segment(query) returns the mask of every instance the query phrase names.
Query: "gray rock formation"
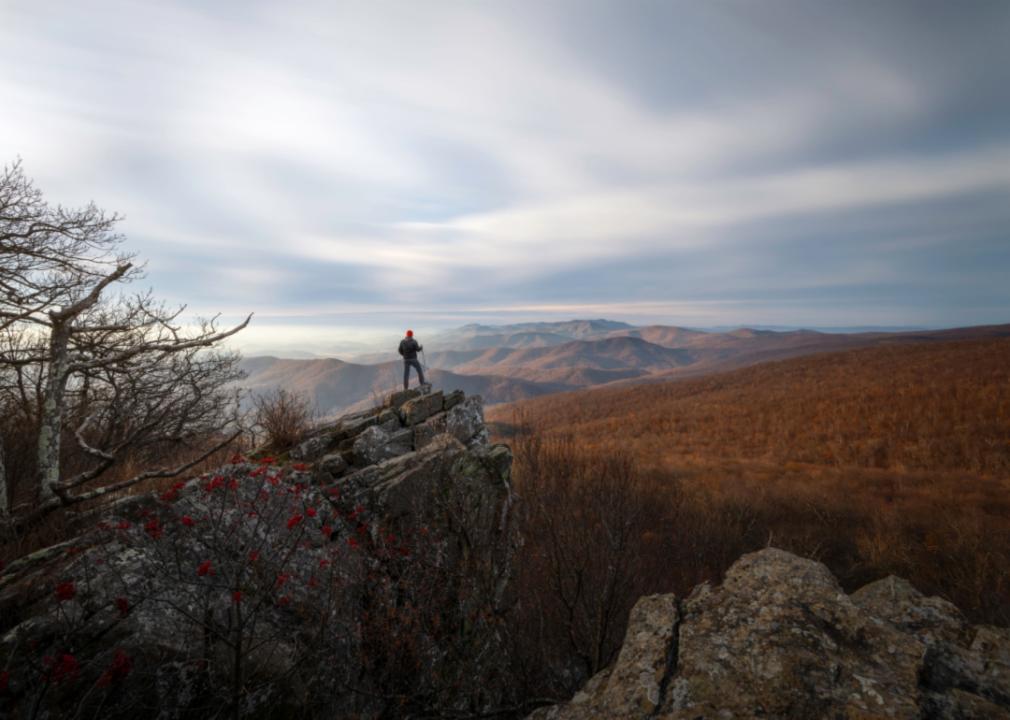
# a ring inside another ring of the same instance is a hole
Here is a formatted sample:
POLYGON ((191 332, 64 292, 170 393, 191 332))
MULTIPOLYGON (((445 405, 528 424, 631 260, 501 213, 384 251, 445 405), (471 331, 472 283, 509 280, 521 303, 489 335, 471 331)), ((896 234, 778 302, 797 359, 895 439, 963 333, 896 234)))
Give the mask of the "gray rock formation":
POLYGON ((368 428, 355 439, 353 445, 354 458, 360 465, 371 465, 410 452, 413 448, 413 433, 409 428, 397 429, 391 432, 379 424, 368 428))
POLYGON ((926 598, 900 578, 886 578, 847 596, 824 565, 773 548, 742 557, 727 573, 721 587, 700 586, 684 601, 669 595, 642 598, 633 610, 622 651, 614 665, 596 676, 568 703, 539 709, 530 716, 536 720, 572 720, 586 718, 667 718, 681 720, 700 718, 1010 718, 1010 630, 967 624, 955 606, 938 598, 926 598))
POLYGON ((399 409, 400 418, 405 425, 413 426, 442 411, 444 400, 442 391, 423 393, 405 402, 399 409))
POLYGON ((328 433, 316 435, 307 439, 291 450, 290 455, 291 458, 298 461, 313 461, 326 453, 334 444, 335 438, 332 433, 328 433))
POLYGON ((487 696, 487 687, 467 687, 470 677, 501 676, 498 630, 473 618, 493 617, 506 599, 517 541, 512 525, 511 454, 508 447, 487 445, 480 398, 453 398, 448 411, 441 393, 410 391, 393 395, 381 407, 346 417, 316 432, 290 455, 315 465, 281 466, 273 459, 236 463, 183 483, 162 494, 129 497, 110 509, 100 524, 68 542, 14 561, 0 573, 0 716, 136 718, 143 708, 158 708, 160 717, 204 717, 215 713, 248 717, 389 717, 381 669, 409 652, 417 676, 410 681, 394 674, 393 684, 425 697, 441 693, 445 703, 464 708, 468 698, 487 696), (422 417, 442 429, 415 450, 412 424, 422 417), (415 618, 409 636, 401 623, 401 611, 415 618), (451 646, 438 637, 442 631, 453 633, 451 646), (434 611, 432 627, 419 621, 434 611))
POLYGON ((415 448, 422 448, 444 432, 466 445, 480 445, 488 443, 488 436, 484 421, 482 404, 479 397, 472 397, 464 400, 453 399, 452 403, 445 403, 450 409, 430 416, 422 422, 413 426, 413 440, 415 448))
POLYGON ((443 407, 446 410, 450 410, 456 405, 457 405, 465 399, 465 393, 461 390, 455 390, 444 396, 443 407))
POLYGON ((345 473, 349 466, 347 461, 341 453, 333 453, 322 457, 316 463, 316 472, 317 478, 323 478, 331 482, 345 473))
POLYGON ((336 424, 319 429, 289 453, 292 460, 317 463, 317 470, 335 479, 346 471, 369 466, 414 450, 419 450, 443 433, 448 433, 466 446, 479 446, 487 444, 488 438, 483 412, 483 403, 479 395, 467 398, 460 390, 446 395, 425 385, 421 388, 397 392, 387 397, 383 405, 341 418, 336 424), (334 459, 338 454, 346 467, 334 459))

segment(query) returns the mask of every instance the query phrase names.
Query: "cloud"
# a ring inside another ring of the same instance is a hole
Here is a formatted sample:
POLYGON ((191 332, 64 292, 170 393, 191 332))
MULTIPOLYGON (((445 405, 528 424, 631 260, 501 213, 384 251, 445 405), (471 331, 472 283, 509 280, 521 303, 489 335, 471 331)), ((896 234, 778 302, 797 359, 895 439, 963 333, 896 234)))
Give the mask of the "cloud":
MULTIPOLYGON (((992 318, 993 294, 965 293, 954 311, 938 292, 931 300, 918 288, 952 282, 940 263, 920 267, 917 254, 962 255, 961 282, 970 289, 1007 256, 984 248, 1010 231, 992 196, 1010 196, 1010 102, 1002 90, 1010 80, 1010 53, 1004 41, 1010 10, 997 4, 950 12, 929 2, 800 7, 793 3, 738 4, 573 2, 495 5, 447 2, 295 3, 46 3, 13 0, 0 9, 0 155, 20 155, 49 197, 71 204, 92 200, 124 213, 131 246, 151 260, 149 278, 157 293, 207 309, 248 307, 266 315, 326 313, 328 308, 436 313, 514 308, 546 313, 670 307, 695 300, 699 317, 714 307, 730 315, 754 305, 707 305, 713 288, 758 290, 774 285, 827 315, 817 296, 860 315, 868 282, 896 288, 881 315, 920 305, 944 317, 992 318), (924 209, 939 203, 964 220, 940 234, 924 209), (662 288, 662 277, 675 278, 684 295, 662 288)), ((788 303, 767 308, 785 322, 798 311, 788 303)))
POLYGON ((548 275, 570 264, 672 249, 693 249, 727 244, 719 229, 767 219, 911 202, 992 190, 1010 193, 1010 145, 943 156, 829 165, 736 179, 725 179, 579 195, 573 199, 464 216, 444 222, 410 222, 397 224, 389 235, 370 238, 302 238, 291 249, 314 259, 336 262, 370 262, 389 269, 398 277, 427 282, 437 279, 424 269, 436 267, 450 276, 456 269, 497 268, 507 280, 548 275))

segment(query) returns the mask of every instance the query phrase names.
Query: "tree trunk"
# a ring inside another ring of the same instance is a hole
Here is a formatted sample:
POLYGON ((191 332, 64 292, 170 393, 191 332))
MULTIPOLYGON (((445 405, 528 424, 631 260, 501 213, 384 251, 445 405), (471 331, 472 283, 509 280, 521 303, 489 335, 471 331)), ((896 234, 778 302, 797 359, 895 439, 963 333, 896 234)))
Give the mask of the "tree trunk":
POLYGON ((43 403, 40 413, 40 428, 38 440, 37 470, 39 501, 44 502, 55 497, 55 487, 60 479, 60 457, 64 394, 68 377, 70 321, 60 321, 53 324, 49 344, 49 352, 50 362, 43 403))
POLYGON ((6 474, 3 438, 4 437, 0 436, 0 518, 6 517, 9 513, 10 501, 8 497, 8 489, 6 479, 6 474))

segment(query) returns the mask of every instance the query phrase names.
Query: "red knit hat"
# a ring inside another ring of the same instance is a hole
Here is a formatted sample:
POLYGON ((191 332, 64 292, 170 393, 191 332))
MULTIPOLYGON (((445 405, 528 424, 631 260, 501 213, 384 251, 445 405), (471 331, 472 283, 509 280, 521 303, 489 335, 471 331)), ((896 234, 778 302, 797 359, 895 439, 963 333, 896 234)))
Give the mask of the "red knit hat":
POLYGON ((413 335, 413 331, 409 329, 406 332, 407 337, 412 337, 413 335))

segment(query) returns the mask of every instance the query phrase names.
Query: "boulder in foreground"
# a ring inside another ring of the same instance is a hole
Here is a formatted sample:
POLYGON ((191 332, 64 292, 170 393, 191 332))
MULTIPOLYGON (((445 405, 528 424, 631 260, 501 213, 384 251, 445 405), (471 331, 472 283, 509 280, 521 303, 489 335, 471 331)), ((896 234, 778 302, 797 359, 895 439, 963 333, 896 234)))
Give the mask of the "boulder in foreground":
POLYGON ((596 676, 568 703, 539 709, 530 716, 534 720, 577 720, 593 718, 666 718, 672 720, 731 718, 892 718, 921 719, 1010 718, 1010 630, 968 624, 954 605, 937 598, 927 598, 899 577, 883 579, 847 596, 824 565, 777 549, 768 549, 742 557, 731 567, 721 586, 700 585, 685 601, 666 594, 642 598, 632 612, 623 647, 614 665, 596 676))

